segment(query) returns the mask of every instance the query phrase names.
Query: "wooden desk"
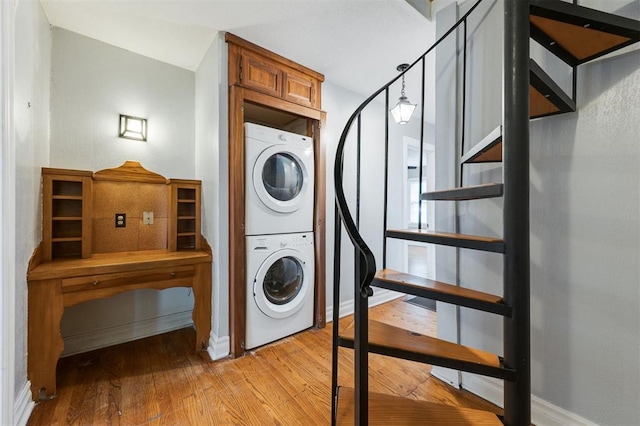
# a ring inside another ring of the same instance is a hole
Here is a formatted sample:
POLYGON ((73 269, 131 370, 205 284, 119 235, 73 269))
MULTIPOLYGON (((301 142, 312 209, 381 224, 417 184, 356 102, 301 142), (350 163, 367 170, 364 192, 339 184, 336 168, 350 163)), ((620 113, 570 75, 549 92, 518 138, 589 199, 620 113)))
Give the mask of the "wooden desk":
POLYGON ((28 285, 28 375, 34 400, 47 399, 56 394, 56 366, 63 349, 63 342, 60 332, 60 322, 65 308, 86 301, 110 297, 123 292, 140 289, 163 289, 177 287, 192 287, 194 295, 193 319, 196 330, 195 351, 207 348, 211 327, 211 252, 208 248, 204 250, 184 251, 155 250, 94 254, 91 258, 77 259, 62 259, 41 263, 35 254, 27 275, 28 285))

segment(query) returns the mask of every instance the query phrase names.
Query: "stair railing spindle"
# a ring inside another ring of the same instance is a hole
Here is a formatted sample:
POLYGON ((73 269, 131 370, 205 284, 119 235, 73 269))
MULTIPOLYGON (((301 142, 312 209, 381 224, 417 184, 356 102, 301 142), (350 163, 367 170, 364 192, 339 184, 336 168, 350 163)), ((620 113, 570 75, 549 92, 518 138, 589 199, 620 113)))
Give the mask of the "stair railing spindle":
POLYGON ((382 265, 383 269, 386 269, 387 261, 387 240, 385 232, 387 228, 388 214, 387 210, 388 202, 388 184, 389 176, 388 171, 389 137, 389 88, 387 87, 385 91, 385 106, 384 110, 385 120, 385 131, 384 142, 385 146, 384 151, 384 174, 383 215, 383 230, 382 234, 383 248, 383 258, 382 265))
POLYGON ((419 158, 419 163, 418 168, 419 172, 418 189, 418 229, 422 229, 422 213, 423 203, 420 196, 423 192, 423 167, 424 145, 424 127, 425 105, 425 77, 426 73, 425 56, 422 57, 421 88, 421 110, 420 133, 419 158))

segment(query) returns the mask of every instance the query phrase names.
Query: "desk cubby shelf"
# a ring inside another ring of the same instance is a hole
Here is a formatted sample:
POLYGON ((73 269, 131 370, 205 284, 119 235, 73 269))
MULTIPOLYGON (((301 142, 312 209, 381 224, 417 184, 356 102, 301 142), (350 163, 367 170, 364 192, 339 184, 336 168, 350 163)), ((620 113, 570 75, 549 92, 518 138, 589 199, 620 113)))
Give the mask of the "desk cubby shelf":
POLYGON ((63 258, 85 258, 91 256, 91 218, 92 196, 92 173, 88 171, 43 168, 42 172, 43 180, 43 260, 48 261, 63 258))
POLYGON ((201 207, 200 192, 200 182, 191 180, 182 180, 170 179, 171 193, 171 200, 170 204, 172 210, 169 237, 169 246, 170 250, 200 250, 200 211, 201 207))

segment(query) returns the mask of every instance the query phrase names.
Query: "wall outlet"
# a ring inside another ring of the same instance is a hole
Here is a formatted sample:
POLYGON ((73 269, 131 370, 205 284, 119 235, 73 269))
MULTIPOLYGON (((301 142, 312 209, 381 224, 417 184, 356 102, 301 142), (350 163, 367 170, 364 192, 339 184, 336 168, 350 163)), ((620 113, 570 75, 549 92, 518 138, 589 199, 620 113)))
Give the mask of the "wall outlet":
POLYGON ((124 213, 116 213, 115 216, 115 227, 117 228, 126 227, 126 214, 124 213))
POLYGON ((143 224, 146 225, 152 225, 154 222, 154 213, 151 211, 144 211, 142 217, 143 215, 143 224))

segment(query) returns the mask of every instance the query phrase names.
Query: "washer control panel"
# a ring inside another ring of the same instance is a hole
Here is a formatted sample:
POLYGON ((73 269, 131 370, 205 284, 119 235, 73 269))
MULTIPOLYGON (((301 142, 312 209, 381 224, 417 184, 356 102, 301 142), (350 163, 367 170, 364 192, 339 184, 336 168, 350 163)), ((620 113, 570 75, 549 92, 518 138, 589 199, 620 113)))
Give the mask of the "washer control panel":
POLYGON ((292 248, 309 246, 313 245, 313 234, 291 234, 290 238, 281 240, 281 247, 294 247, 292 248))
POLYGON ((292 249, 304 247, 313 246, 314 242, 312 231, 307 233, 278 234, 272 235, 248 236, 247 239, 247 250, 250 251, 276 251, 275 250, 288 248, 292 249))

